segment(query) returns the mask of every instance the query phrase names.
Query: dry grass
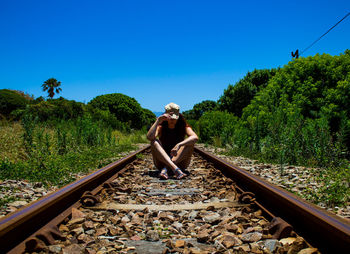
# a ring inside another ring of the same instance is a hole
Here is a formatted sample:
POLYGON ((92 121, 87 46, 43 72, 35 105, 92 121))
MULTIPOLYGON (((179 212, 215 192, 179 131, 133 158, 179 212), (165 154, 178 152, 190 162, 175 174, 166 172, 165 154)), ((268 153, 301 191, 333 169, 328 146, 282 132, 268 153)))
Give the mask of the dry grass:
POLYGON ((14 123, 3 123, 0 127, 0 158, 3 159, 7 158, 10 161, 15 163, 23 160, 27 158, 27 156, 23 145, 23 141, 22 137, 23 133, 23 129, 20 123, 16 122, 14 123))

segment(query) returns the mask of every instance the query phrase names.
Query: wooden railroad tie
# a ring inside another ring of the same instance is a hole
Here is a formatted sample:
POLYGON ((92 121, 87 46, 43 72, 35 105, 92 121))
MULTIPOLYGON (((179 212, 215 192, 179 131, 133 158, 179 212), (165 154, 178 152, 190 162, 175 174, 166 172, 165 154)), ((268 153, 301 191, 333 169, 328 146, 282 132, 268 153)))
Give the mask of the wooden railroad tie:
POLYGON ((148 210, 155 211, 169 211, 192 210, 205 210, 211 207, 217 209, 217 208, 234 207, 243 207, 248 205, 239 203, 235 201, 229 202, 214 202, 204 203, 182 204, 177 204, 159 205, 155 205, 133 204, 123 204, 107 202, 102 203, 93 207, 89 207, 89 209, 96 210, 136 210, 141 211, 147 208, 148 210))

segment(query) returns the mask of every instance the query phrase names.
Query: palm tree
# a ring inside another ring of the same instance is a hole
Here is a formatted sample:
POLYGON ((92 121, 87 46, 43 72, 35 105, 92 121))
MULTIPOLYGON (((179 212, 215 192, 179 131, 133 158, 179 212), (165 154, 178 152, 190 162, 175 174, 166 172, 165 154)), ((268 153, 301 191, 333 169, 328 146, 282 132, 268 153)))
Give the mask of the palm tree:
POLYGON ((43 91, 48 91, 48 96, 52 99, 55 94, 55 91, 58 95, 58 93, 63 90, 58 86, 61 86, 61 82, 56 80, 55 78, 51 78, 47 80, 42 84, 43 91))

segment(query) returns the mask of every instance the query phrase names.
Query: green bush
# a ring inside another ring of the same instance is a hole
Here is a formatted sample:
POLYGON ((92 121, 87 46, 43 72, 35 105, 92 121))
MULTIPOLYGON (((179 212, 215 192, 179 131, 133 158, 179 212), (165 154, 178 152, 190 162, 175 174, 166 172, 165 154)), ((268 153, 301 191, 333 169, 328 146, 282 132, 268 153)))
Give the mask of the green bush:
POLYGON ((87 109, 91 117, 94 121, 102 121, 106 127, 107 125, 113 129, 116 129, 121 131, 126 132, 130 131, 130 126, 126 123, 124 123, 118 120, 117 117, 108 110, 104 110, 97 108, 92 107, 91 105, 87 105, 87 109))
POLYGON ((145 126, 148 130, 154 122, 155 122, 156 118, 155 114, 151 111, 147 109, 142 108, 144 109, 142 109, 143 113, 142 115, 143 119, 143 126, 145 126))
POLYGON ((205 112, 212 111, 216 110, 217 106, 217 103, 214 101, 209 100, 205 100, 200 103, 195 104, 192 110, 190 110, 183 112, 184 117, 188 120, 198 120, 205 112))
POLYGON ((199 133, 198 122, 198 120, 188 119, 186 119, 187 123, 191 126, 194 131, 194 132, 199 133))
POLYGON ((145 111, 135 99, 120 93, 112 93, 114 94, 109 94, 97 96, 92 100, 88 103, 94 108, 97 108, 101 110, 108 110, 120 121, 128 124, 131 128, 140 129, 146 124, 149 120, 150 113, 145 111))
POLYGON ((265 88, 271 78, 275 75, 276 71, 275 69, 267 70, 269 69, 263 69, 261 70, 255 70, 252 72, 248 72, 246 76, 240 80, 234 85, 229 85, 227 89, 225 89, 223 94, 218 101, 218 106, 219 110, 223 111, 227 111, 232 113, 239 117, 241 117, 243 109, 251 103, 249 102, 253 99, 257 92, 265 88))
MULTIPOLYGON (((285 113, 280 121, 285 125, 290 114, 296 112, 300 112, 302 118, 316 120, 324 117, 328 123, 330 132, 333 138, 337 138, 337 133, 343 128, 344 133, 343 137, 344 141, 347 145, 348 151, 350 148, 350 141, 348 120, 350 113, 349 101, 350 97, 350 51, 346 51, 346 53, 339 56, 331 56, 326 54, 294 60, 279 70, 276 74, 269 82, 265 89, 260 91, 243 111, 242 119, 249 122, 258 114, 260 115, 262 128, 267 131, 268 121, 279 111, 284 111, 285 113)), ((263 132, 262 137, 266 136, 268 132, 263 132)))
POLYGON ((34 100, 32 104, 28 104, 25 109, 18 110, 14 112, 19 118, 23 118, 26 115, 30 115, 42 122, 50 120, 50 121, 63 120, 75 119, 84 115, 85 110, 85 106, 83 103, 77 102, 73 100, 67 100, 61 97, 58 99, 50 99, 46 101, 40 99, 34 100))
POLYGON ((25 107, 29 102, 29 100, 20 92, 12 90, 6 89, 1 89, 0 92, 0 114, 4 116, 5 117, 10 117, 11 112, 12 112, 19 109, 24 109, 25 107))
POLYGON ((214 143, 219 141, 221 145, 226 145, 228 141, 230 136, 234 133, 235 125, 237 124, 238 118, 233 115, 233 114, 225 112, 217 111, 211 111, 206 113, 198 120, 198 130, 200 137, 200 142, 214 143))
POLYGON ((84 109, 85 105, 82 103, 71 100, 63 99, 65 98, 61 97, 57 99, 50 99, 46 102, 56 107, 54 108, 53 113, 54 118, 64 119, 66 120, 71 119, 75 119, 79 117, 82 117, 84 113, 84 109))

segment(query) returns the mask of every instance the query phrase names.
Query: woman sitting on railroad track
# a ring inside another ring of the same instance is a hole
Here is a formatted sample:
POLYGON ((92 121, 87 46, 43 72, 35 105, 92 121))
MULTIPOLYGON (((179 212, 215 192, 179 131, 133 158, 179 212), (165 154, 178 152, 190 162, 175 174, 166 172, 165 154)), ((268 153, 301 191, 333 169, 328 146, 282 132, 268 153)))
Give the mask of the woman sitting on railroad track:
POLYGON ((187 176, 182 170, 186 169, 190 163, 194 145, 198 140, 198 136, 187 123, 183 115, 179 113, 180 107, 174 103, 170 103, 165 106, 165 113, 159 116, 148 132, 147 137, 151 142, 151 146, 154 164, 160 171, 159 177, 163 179, 168 179, 168 170, 172 171, 177 179, 181 179, 187 176))

